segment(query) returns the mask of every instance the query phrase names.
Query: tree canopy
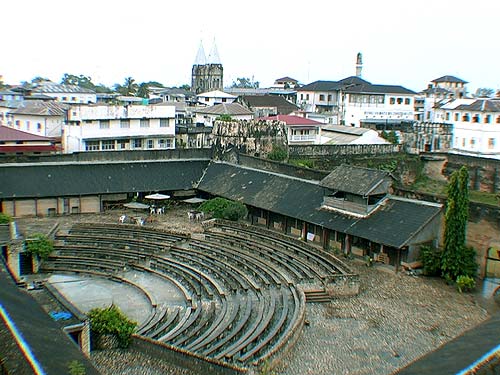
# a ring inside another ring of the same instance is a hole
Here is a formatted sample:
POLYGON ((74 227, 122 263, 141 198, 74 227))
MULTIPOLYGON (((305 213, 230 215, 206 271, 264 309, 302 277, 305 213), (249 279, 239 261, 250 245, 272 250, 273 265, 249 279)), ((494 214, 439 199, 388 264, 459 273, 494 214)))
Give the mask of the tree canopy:
POLYGON ((254 81, 253 78, 251 79, 244 77, 239 77, 234 81, 231 87, 234 88, 258 88, 260 83, 258 81, 254 81))
POLYGON ((481 97, 486 98, 490 98, 494 97, 495 93, 495 90, 491 88, 478 88, 475 93, 474 96, 474 97, 481 98, 481 97))
POLYGON ((474 249, 466 247, 466 234, 469 206, 469 175, 466 167, 462 166, 460 170, 456 171, 451 175, 448 186, 447 208, 445 215, 445 222, 444 245, 441 261, 441 270, 443 275, 446 279, 455 281, 460 276, 474 276, 477 268, 474 249))

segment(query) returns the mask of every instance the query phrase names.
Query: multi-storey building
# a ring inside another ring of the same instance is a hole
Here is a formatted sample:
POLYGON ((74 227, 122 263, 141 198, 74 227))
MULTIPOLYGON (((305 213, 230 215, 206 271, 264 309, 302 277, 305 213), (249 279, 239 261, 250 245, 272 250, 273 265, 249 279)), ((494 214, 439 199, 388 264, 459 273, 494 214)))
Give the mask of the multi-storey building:
POLYGON ((362 127, 389 128, 399 123, 413 121, 414 117, 414 92, 401 86, 372 84, 358 77, 353 76, 337 81, 317 81, 299 88, 297 102, 307 117, 320 120, 326 123, 362 127))
POLYGON ((156 149, 168 149, 175 148, 175 107, 163 105, 130 105, 126 106, 106 105, 83 105, 74 106, 68 114, 68 125, 65 125, 62 139, 64 152, 87 151, 125 150, 156 149))
POLYGON ((500 99, 473 99, 455 99, 444 103, 438 108, 436 108, 436 121, 438 122, 451 124, 453 126, 452 145, 452 150, 457 152, 489 157, 500 158, 500 99))

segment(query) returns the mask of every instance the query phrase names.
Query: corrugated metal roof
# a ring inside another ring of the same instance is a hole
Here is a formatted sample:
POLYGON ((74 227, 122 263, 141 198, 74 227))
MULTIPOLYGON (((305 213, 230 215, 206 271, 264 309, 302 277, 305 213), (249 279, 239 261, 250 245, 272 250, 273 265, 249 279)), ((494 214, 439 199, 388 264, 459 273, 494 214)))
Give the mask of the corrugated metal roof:
POLYGON ((227 114, 228 115, 253 115, 253 112, 245 107, 238 103, 223 103, 216 105, 212 106, 195 110, 196 113, 219 115, 227 114))
POLYGON ((15 109, 9 112, 12 114, 35 115, 46 116, 64 116, 66 112, 70 107, 65 104, 52 101, 30 100, 21 103, 21 105, 15 109))
POLYGON ((50 82, 51 83, 44 83, 34 88, 33 92, 40 93, 78 93, 95 94, 95 91, 85 88, 79 87, 81 86, 72 85, 58 84, 50 82))

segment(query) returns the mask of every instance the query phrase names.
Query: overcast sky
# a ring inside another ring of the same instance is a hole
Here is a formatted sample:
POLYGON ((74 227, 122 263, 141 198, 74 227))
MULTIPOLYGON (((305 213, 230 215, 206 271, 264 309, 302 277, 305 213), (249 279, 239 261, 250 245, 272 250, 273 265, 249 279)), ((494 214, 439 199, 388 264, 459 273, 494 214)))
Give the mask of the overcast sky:
POLYGON ((111 86, 129 76, 140 82, 154 80, 171 87, 191 82, 191 69, 201 40, 208 55, 215 38, 224 71, 224 85, 228 86, 238 77, 254 78, 263 87, 271 85, 277 77, 289 76, 305 83, 321 80, 338 80, 354 74, 356 53, 363 52, 363 78, 373 83, 402 85, 417 92, 424 89, 430 80, 449 74, 467 80, 470 93, 478 87, 500 88, 500 47, 498 43, 500 0, 429 0, 415 1, 393 0, 302 1, 294 0, 211 1, 185 0, 134 0, 87 0, 83 1, 57 0, 6 0, 1 3, 2 28, 0 71, 5 83, 14 84, 40 76, 59 82, 64 73, 89 75, 94 82, 111 86))

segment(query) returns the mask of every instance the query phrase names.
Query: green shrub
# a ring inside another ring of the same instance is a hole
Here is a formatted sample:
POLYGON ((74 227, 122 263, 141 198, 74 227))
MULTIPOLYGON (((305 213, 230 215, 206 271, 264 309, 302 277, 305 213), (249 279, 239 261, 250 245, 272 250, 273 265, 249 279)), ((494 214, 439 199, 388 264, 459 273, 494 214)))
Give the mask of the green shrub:
POLYGON ((12 221, 13 220, 12 217, 7 214, 3 213, 0 213, 0 224, 6 224, 12 221))
POLYGON ((223 198, 219 197, 204 202, 199 208, 199 209, 205 213, 211 214, 215 218, 225 219, 235 221, 245 218, 248 212, 246 206, 240 202, 233 201, 223 198))
POLYGON ((422 246, 420 250, 420 258, 422 262, 424 274, 428 276, 437 276, 441 274, 441 264, 442 252, 436 249, 429 246, 422 246))
POLYGON ((236 221, 243 219, 247 216, 248 212, 248 211, 245 205, 239 202, 231 202, 231 204, 224 209, 222 213, 223 218, 227 220, 236 221))
POLYGON ((135 330, 137 323, 130 321, 114 304, 107 308, 93 308, 88 314, 91 324, 91 332, 98 335, 109 334, 114 335, 118 341, 118 345, 122 348, 127 348, 130 344, 131 340, 131 336, 135 330))
POLYGON ((52 241, 48 239, 46 235, 42 234, 34 234, 32 238, 26 239, 25 243, 26 249, 28 252, 38 256, 43 259, 47 259, 50 254, 54 249, 52 241))
POLYGON ((267 158, 271 160, 278 161, 282 161, 286 160, 287 156, 287 151, 283 146, 277 145, 273 145, 272 150, 268 155, 267 158))
POLYGON ((68 370, 70 375, 84 375, 86 374, 86 370, 83 364, 80 362, 76 360, 72 360, 74 361, 69 362, 68 366, 68 370))
POLYGON ((464 275, 460 275, 462 276, 458 276, 457 281, 456 279, 457 288, 460 293, 465 292, 472 291, 475 287, 475 279, 472 277, 464 275))

